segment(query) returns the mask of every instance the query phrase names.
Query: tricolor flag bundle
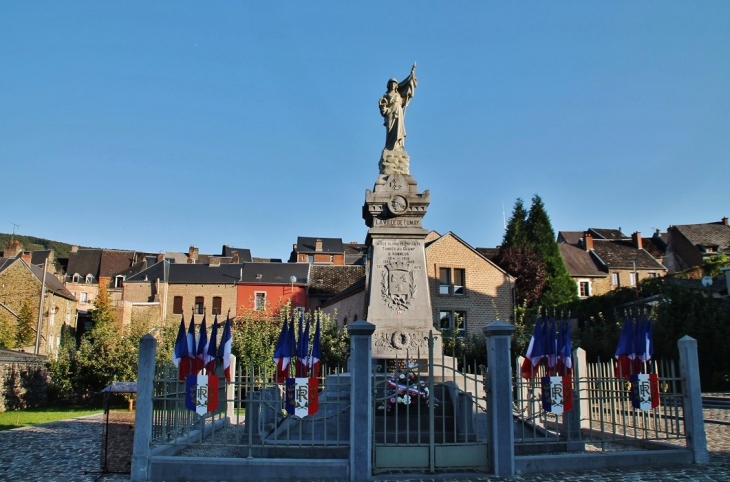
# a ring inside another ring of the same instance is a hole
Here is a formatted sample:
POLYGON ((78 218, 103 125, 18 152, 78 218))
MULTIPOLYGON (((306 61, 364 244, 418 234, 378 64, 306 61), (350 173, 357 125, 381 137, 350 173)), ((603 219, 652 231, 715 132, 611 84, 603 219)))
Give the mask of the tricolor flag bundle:
POLYGON ((304 320, 304 314, 302 313, 299 323, 298 332, 297 348, 296 353, 297 358, 296 367, 296 377, 307 377, 308 371, 309 345, 309 323, 307 320, 306 329, 303 330, 304 320))
POLYGON ((645 363, 652 359, 654 352, 653 333, 652 322, 643 315, 633 321, 629 316, 625 318, 615 354, 616 361, 615 376, 622 379, 629 380, 631 375, 643 373, 645 363))
POLYGON ((572 347, 570 337, 570 322, 567 318, 558 321, 553 317, 549 320, 540 316, 536 322, 533 334, 530 340, 520 371, 522 377, 529 380, 533 378, 539 367, 544 362, 546 373, 550 376, 570 376, 572 372, 572 347))
POLYGON ((521 373, 522 377, 529 380, 529 379, 533 378, 545 354, 544 340, 545 322, 542 317, 539 317, 536 322, 535 327, 526 352, 524 360, 521 367, 521 373))
POLYGON ((181 321, 173 352, 172 361, 178 369, 178 379, 183 382, 190 375, 199 375, 203 374, 214 375, 217 362, 220 358, 225 373, 227 381, 231 381, 230 367, 231 349, 231 319, 227 318, 220 346, 216 347, 219 327, 216 315, 209 340, 207 332, 205 316, 200 326, 196 343, 194 317, 191 318, 189 327, 186 335, 184 316, 181 321))

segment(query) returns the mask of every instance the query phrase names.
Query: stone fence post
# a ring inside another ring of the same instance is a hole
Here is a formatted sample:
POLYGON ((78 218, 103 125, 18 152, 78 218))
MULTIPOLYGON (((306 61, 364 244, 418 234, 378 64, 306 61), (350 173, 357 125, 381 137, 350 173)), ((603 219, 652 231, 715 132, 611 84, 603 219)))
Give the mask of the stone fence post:
POLYGON ((487 411, 489 431, 488 442, 490 461, 494 475, 501 477, 509 477, 515 474, 514 449, 514 435, 513 412, 511 340, 515 327, 508 323, 500 321, 494 321, 482 329, 486 338, 487 356, 487 411))
POLYGON ((350 454, 349 481, 371 481, 372 471, 372 431, 373 415, 371 398, 372 394, 371 337, 376 326, 362 319, 347 326, 350 339, 350 359, 349 363, 350 377, 350 454))
POLYGON ((680 373, 682 381, 683 407, 687 444, 694 454, 694 463, 701 464, 707 464, 709 460, 703 414, 697 348, 697 341, 689 336, 685 336, 678 341, 680 364, 680 373))
POLYGON ((135 418, 132 464, 130 478, 131 482, 140 482, 148 480, 148 464, 152 434, 153 396, 153 383, 155 372, 155 358, 157 346, 157 341, 152 335, 148 334, 141 337, 138 361, 137 384, 137 404, 135 418))

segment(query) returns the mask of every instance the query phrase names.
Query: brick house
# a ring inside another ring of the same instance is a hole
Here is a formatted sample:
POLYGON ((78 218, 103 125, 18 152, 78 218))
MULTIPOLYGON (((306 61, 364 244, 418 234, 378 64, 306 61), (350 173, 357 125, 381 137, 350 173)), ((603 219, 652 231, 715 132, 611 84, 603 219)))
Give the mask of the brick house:
POLYGON ((670 226, 667 231, 668 236, 665 263, 670 273, 673 273, 702 265, 705 259, 721 253, 730 256, 730 228, 727 217, 723 217, 721 221, 711 223, 670 226))
POLYGON ((333 298, 337 296, 338 299, 345 295, 348 299, 356 293, 352 290, 356 284, 362 293, 363 300, 349 300, 346 307, 344 305, 339 307, 338 316, 340 322, 344 324, 361 318, 364 314, 364 292, 365 286, 364 282, 366 273, 364 265, 348 265, 344 266, 328 265, 311 265, 310 270, 308 292, 308 297, 311 310, 321 307, 326 303, 330 305, 334 302, 333 298))
MULTIPOLYGON (((29 301, 32 309, 34 324, 34 331, 37 324, 43 278, 43 268, 28 263, 23 257, 19 256, 15 258, 0 258, 0 314, 13 323, 17 323, 18 314, 24 302, 29 301)), ((41 337, 39 347, 39 354, 53 356, 57 354, 61 339, 61 330, 64 325, 76 329, 77 300, 50 271, 45 277, 45 295, 43 301, 43 315, 41 321, 41 337)), ((30 352, 35 352, 35 343, 31 346, 17 348, 30 352)))
POLYGON ((603 294, 620 287, 635 287, 642 279, 664 276, 668 270, 643 247, 643 239, 638 231, 628 237, 619 230, 592 228, 584 232, 562 231, 558 233, 558 246, 568 272, 575 281, 578 294, 580 298, 603 294))
POLYGON ((338 265, 345 265, 345 250, 341 238, 323 238, 298 237, 297 242, 293 247, 289 261, 291 263, 325 264, 338 265))
POLYGON ((426 243, 426 259, 435 324, 441 331, 453 329, 460 320, 459 334, 481 334, 484 326, 495 320, 509 320, 514 312, 513 296, 514 278, 482 255, 478 251, 452 232, 449 232, 426 243))
MULTIPOLYGON (((513 298, 514 279, 503 270, 477 252, 473 247, 451 232, 441 235, 433 231, 426 238, 425 251, 433 313, 434 326, 443 331, 452 329, 458 320, 459 335, 472 334, 481 334, 481 327, 497 319, 508 320, 514 313, 513 298)), ((357 280, 348 280, 349 286, 322 304, 322 310, 331 314, 337 311, 339 323, 347 323, 363 316, 366 310, 367 304, 365 293, 365 273, 357 280)), ((310 289, 315 286, 317 276, 313 268, 310 289)))
POLYGON ((124 283, 123 297, 125 322, 131 321, 134 316, 153 316, 165 323, 178 322, 183 314, 187 319, 193 312, 199 322, 204 314, 210 320, 216 314, 225 316, 230 312, 232 316, 240 316, 249 310, 270 314, 281 305, 291 300, 292 306, 307 309, 306 290, 309 265, 289 263, 221 263, 217 257, 210 257, 207 264, 193 263, 180 264, 165 259, 126 279, 124 283))

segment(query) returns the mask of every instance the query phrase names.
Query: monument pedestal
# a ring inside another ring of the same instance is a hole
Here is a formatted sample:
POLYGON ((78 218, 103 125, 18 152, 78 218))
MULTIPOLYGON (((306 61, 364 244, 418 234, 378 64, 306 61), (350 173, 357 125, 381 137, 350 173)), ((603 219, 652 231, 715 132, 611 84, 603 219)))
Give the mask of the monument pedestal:
MULTIPOLYGON (((438 335, 438 330, 434 326, 425 255, 425 238, 428 233, 422 226, 422 220, 430 203, 430 191, 419 193, 417 183, 408 172, 408 154, 404 151, 391 151, 385 150, 381 159, 381 172, 372 190, 367 190, 362 214, 369 229, 366 241, 370 251, 367 285, 368 305, 366 319, 377 327, 372 337, 372 357, 378 359, 428 358, 428 336, 431 329, 438 335), (399 162, 383 162, 397 158, 399 162)), ((440 359, 442 351, 441 336, 434 343, 434 355, 440 359)))

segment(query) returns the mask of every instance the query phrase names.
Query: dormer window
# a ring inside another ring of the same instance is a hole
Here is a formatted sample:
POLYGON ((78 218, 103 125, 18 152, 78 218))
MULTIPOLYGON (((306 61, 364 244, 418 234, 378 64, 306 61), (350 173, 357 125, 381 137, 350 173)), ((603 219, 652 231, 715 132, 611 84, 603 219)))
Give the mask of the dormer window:
POLYGON ((89 274, 87 274, 85 278, 85 283, 88 284, 92 284, 93 282, 93 275, 89 274))
POLYGON ((125 276, 121 275, 117 275, 116 277, 115 275, 114 286, 116 288, 121 288, 123 287, 123 283, 125 279, 125 276))
POLYGON ((77 273, 75 273, 72 278, 72 282, 75 283, 79 283, 80 281, 80 275, 77 273))
POLYGON ((256 274, 256 280, 260 280, 264 277, 263 276, 262 274, 256 274))

